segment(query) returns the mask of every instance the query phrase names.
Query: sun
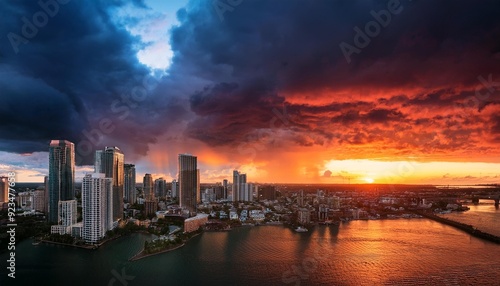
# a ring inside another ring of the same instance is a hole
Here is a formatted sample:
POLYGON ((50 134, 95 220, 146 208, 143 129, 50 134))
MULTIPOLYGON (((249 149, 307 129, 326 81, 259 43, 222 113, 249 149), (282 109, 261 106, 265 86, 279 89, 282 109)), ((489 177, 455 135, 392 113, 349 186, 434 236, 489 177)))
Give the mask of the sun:
POLYGON ((374 182, 374 179, 372 178, 367 177, 363 179, 364 181, 370 184, 374 182))

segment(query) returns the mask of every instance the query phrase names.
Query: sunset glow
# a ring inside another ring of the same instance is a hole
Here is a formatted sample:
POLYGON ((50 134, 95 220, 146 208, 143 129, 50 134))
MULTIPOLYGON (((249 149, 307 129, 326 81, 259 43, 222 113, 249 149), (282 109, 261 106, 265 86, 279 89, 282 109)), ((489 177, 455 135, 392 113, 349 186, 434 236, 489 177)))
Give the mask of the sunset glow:
MULTIPOLYGON (((404 16, 399 16, 364 48, 346 58, 339 45, 344 42, 352 45, 355 34, 353 28, 374 19, 369 12, 387 8, 379 3, 369 2, 366 13, 354 13, 348 22, 328 0, 319 5, 290 5, 284 18, 263 15, 261 27, 240 14, 246 9, 225 12, 223 22, 210 2, 192 3, 173 1, 168 4, 146 1, 158 13, 134 4, 101 6, 89 3, 86 11, 107 11, 112 21, 90 18, 70 8, 91 33, 84 44, 74 44, 74 30, 56 16, 39 34, 59 35, 62 42, 57 47, 44 37, 37 37, 33 44, 20 44, 18 54, 7 44, 0 51, 5 60, 0 69, 0 84, 9 121, 2 125, 0 174, 15 169, 21 181, 42 182, 47 172, 47 143, 54 138, 70 140, 76 144, 77 181, 91 168, 94 151, 107 146, 117 146, 124 152, 126 161, 137 165, 137 178, 149 173, 171 179, 177 176, 177 153, 190 153, 198 157, 202 182, 217 182, 231 177, 232 169, 247 172, 249 180, 258 182, 329 183, 359 183, 464 184, 498 183, 500 178, 500 128, 499 103, 500 73, 497 28, 492 22, 475 22, 459 36, 437 16, 422 22, 408 10, 444 9, 448 14, 447 6, 439 7, 420 1, 402 4, 404 16), (122 51, 114 58, 96 51, 118 51, 122 51), (296 21, 313 15, 322 22, 296 21), (109 130, 102 129, 102 121, 109 124, 109 130), (441 33, 436 33, 435 27, 442 27, 441 33)), ((261 5, 245 4, 249 10, 281 11, 280 5, 269 0, 261 5)), ((469 9, 460 5, 452 16, 462 20, 469 9)), ((23 15, 11 15, 14 24, 23 15)), ((18 31, 12 27, 3 32, 18 31)))

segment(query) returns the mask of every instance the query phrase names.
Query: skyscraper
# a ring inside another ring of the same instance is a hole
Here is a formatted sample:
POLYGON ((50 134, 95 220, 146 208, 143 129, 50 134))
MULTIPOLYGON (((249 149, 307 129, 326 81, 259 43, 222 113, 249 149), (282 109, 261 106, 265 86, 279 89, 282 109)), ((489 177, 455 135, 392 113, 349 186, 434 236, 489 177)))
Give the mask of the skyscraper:
POLYGON ((124 188, 125 200, 131 204, 135 204, 137 200, 136 197, 136 178, 135 165, 131 164, 125 164, 124 167, 124 188))
POLYGON ((49 185, 48 219, 50 223, 58 223, 58 211, 59 201, 73 200, 75 195, 74 183, 75 161, 74 144, 65 140, 51 140, 49 148, 49 185))
POLYGON ((154 189, 155 194, 158 198, 167 196, 166 195, 166 181, 162 178, 160 178, 155 180, 154 189))
POLYGON ((197 208, 197 203, 201 200, 199 186, 199 171, 197 168, 197 157, 187 154, 179 154, 178 157, 179 187, 180 206, 187 209, 191 213, 195 213, 197 208))
POLYGON ((153 188, 153 179, 151 175, 152 174, 145 174, 145 175, 143 179, 143 195, 145 200, 148 201, 149 201, 154 199, 153 188))
POLYGON ((112 199, 112 178, 106 178, 105 174, 94 173, 85 175, 82 185, 82 213, 83 221, 82 238, 89 243, 94 243, 103 237, 104 237, 107 231, 113 228, 113 214, 112 210, 108 208, 109 203, 112 199))
POLYGON ((123 211, 124 207, 123 203, 124 191, 124 155, 118 147, 105 147, 105 150, 96 150, 95 163, 95 173, 104 173, 107 178, 112 178, 112 198, 113 220, 116 221, 123 218, 123 211))

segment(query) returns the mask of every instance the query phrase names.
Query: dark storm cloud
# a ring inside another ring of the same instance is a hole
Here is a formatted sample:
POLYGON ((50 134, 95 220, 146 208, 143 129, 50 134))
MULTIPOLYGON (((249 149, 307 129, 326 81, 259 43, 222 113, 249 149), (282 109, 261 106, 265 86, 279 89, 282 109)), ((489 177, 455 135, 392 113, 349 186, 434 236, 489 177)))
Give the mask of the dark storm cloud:
MULTIPOLYGON (((181 25, 173 30, 172 43, 175 54, 173 70, 187 70, 208 81, 207 90, 190 95, 191 108, 197 115, 197 120, 188 126, 188 135, 211 144, 223 144, 240 140, 253 130, 264 128, 273 108, 280 108, 282 103, 277 96, 285 97, 291 115, 303 115, 295 127, 301 129, 319 125, 319 120, 324 120, 326 113, 333 123, 351 124, 362 123, 404 122, 409 120, 401 109, 405 107, 446 108, 451 110, 456 102, 462 102, 472 95, 478 83, 477 75, 500 74, 500 67, 497 56, 500 39, 500 27, 498 17, 500 6, 495 0, 476 3, 469 1, 400 1, 404 11, 397 15, 393 15, 391 20, 360 54, 353 54, 353 62, 348 65, 338 45, 343 41, 353 44, 355 26, 362 27, 374 18, 370 12, 387 9, 387 1, 247 1, 229 11, 224 12, 222 22, 211 2, 193 2, 189 8, 178 13, 181 25), (321 91, 346 91, 358 87, 399 89, 428 88, 427 92, 416 96, 389 93, 375 100, 390 108, 378 107, 367 96, 366 101, 337 102, 347 100, 326 95, 321 91), (305 92, 331 102, 314 106, 294 103, 288 94, 305 92), (270 92, 256 91, 250 94, 242 87, 251 84, 266 87, 270 92), (469 89, 461 91, 457 83, 469 89)), ((371 136, 361 133, 351 140, 357 143, 369 141, 371 136)), ((482 110, 489 102, 483 100, 475 110, 482 110)), ((304 140, 294 140, 302 145, 304 140)))
MULTIPOLYGON (((99 121, 105 117, 117 118, 111 111, 111 103, 135 86, 140 85, 142 79, 149 71, 136 60, 136 48, 141 44, 122 27, 117 26, 113 19, 113 11, 126 3, 119 1, 71 1, 66 4, 56 2, 58 8, 50 7, 53 12, 44 25, 38 27, 33 24, 43 18, 32 18, 43 9, 35 1, 11 1, 0 4, 2 23, 0 30, 3 43, 0 47, 2 58, 0 88, 2 99, 0 132, 3 136, 0 143, 2 150, 20 152, 47 151, 50 139, 67 139, 77 143, 87 139, 82 133, 97 128, 99 121), (28 40, 26 43, 12 42, 13 34, 28 40), (35 32, 29 28, 30 24, 37 29, 35 32)), ((140 128, 136 128, 134 133, 143 140, 134 141, 135 149, 144 150, 154 139, 140 128)), ((128 134, 119 127, 112 135, 118 138, 125 139, 120 133, 128 134)), ((88 155, 79 163, 91 163, 93 151, 88 155)), ((143 109, 136 108, 134 115, 143 115, 143 109)), ((135 6, 145 6, 141 1, 135 1, 135 6)), ((127 125, 131 122, 118 122, 114 125, 127 125)))

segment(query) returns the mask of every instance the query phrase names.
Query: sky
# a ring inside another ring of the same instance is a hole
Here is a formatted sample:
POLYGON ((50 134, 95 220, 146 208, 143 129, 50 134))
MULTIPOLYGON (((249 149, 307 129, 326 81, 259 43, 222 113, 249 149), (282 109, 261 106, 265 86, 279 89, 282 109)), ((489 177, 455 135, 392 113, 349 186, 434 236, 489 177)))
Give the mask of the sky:
POLYGON ((317 0, 262 1, 256 0, 176 1, 88 1, 1 1, 0 9, 0 175, 15 170, 19 181, 40 183, 48 172, 48 146, 51 139, 69 140, 76 145, 77 181, 87 172, 91 172, 95 150, 117 145, 124 153, 126 163, 136 164, 138 183, 146 172, 170 180, 177 175, 177 154, 182 153, 197 155, 202 183, 230 179, 233 168, 247 173, 248 181, 275 183, 360 183, 461 184, 500 183, 500 3, 496 1, 368 1, 317 0))

